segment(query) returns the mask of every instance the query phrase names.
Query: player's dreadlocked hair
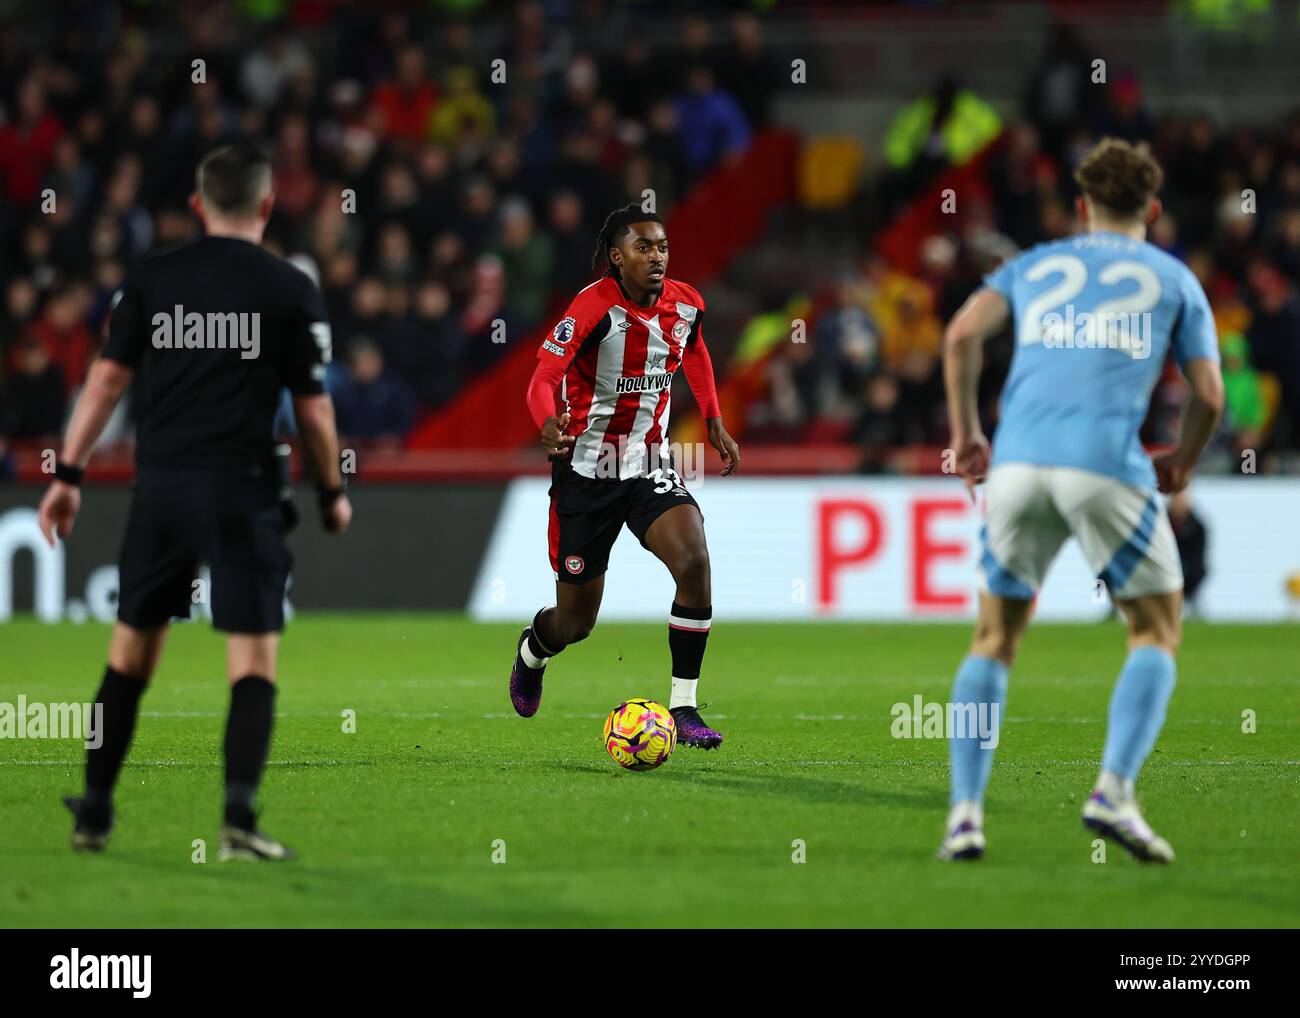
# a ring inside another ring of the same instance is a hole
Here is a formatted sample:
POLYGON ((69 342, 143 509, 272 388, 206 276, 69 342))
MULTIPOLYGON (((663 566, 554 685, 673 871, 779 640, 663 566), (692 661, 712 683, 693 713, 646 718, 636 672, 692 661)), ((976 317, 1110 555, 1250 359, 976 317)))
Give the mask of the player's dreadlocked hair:
POLYGON ((637 203, 631 203, 610 213, 599 233, 592 262, 592 268, 597 269, 604 265, 604 275, 611 275, 617 278, 621 276, 620 270, 613 264, 609 257, 609 249, 614 246, 621 235, 627 232, 631 224, 643 222, 654 222, 662 224, 662 220, 657 213, 644 211, 637 203))

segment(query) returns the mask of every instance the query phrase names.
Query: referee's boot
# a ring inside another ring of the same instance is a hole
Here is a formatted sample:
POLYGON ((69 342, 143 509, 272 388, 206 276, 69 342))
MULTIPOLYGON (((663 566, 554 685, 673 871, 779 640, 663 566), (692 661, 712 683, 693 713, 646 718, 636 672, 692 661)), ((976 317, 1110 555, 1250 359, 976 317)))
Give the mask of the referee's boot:
POLYGON ((114 825, 114 815, 111 807, 94 807, 87 805, 83 797, 69 796, 63 799, 63 804, 73 815, 75 819, 71 842, 74 851, 83 852, 101 852, 106 847, 114 825))
POLYGON ((241 818, 227 813, 226 821, 221 829, 219 857, 221 861, 287 861, 297 858, 297 853, 272 837, 257 829, 255 817, 250 813, 241 818))

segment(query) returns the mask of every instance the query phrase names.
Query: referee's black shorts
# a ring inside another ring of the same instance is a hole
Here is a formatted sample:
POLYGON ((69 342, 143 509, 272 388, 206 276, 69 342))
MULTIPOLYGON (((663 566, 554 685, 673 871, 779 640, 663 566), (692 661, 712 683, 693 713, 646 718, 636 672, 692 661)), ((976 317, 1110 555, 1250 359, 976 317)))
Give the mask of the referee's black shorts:
POLYGON ((210 606, 214 629, 235 633, 254 634, 278 632, 284 627, 283 600, 293 558, 285 540, 287 530, 270 466, 178 467, 140 467, 119 562, 119 620, 135 628, 154 628, 174 617, 188 618, 195 599, 194 582, 200 562, 210 567, 210 606))

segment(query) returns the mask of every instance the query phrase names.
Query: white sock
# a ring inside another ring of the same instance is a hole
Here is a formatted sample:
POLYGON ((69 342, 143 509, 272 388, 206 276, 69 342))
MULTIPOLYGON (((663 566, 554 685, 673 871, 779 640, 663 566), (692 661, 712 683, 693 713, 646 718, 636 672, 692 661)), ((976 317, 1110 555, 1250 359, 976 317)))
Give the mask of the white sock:
POLYGON ((1103 769, 1099 777, 1096 788, 1108 799, 1116 805, 1124 804, 1134 798, 1135 783, 1133 779, 1123 777, 1115 772, 1103 769))
POLYGON ((549 659, 548 657, 538 657, 531 652, 529 639, 525 639, 521 645, 520 650, 520 654, 526 665, 530 668, 536 669, 543 668, 549 659))
POLYGON ((669 710, 681 706, 697 707, 696 694, 696 689, 699 679, 691 680, 673 677, 671 681, 671 693, 669 705, 669 710))
POLYGON ((951 830, 962 823, 968 820, 976 827, 982 829, 983 823, 983 812, 982 803, 975 800, 960 800, 952 805, 947 822, 947 829, 951 830))

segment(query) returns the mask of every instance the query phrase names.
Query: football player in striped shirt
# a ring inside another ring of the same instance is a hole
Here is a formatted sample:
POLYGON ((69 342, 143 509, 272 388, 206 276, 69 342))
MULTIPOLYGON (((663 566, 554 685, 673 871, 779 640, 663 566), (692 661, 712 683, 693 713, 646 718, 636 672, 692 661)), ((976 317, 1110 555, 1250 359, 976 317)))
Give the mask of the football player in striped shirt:
POLYGON ((673 671, 669 706, 683 743, 705 749, 719 747, 724 737, 701 719, 696 692, 711 621, 710 565, 700 508, 677 474, 667 438, 671 382, 678 368, 683 368, 706 423, 709 442, 723 458, 722 476, 732 475, 740 464, 738 445, 723 426, 711 363, 703 336, 704 302, 694 287, 668 277, 668 239, 660 217, 632 204, 611 213, 600 232, 593 267, 605 266, 604 276, 578 293, 542 347, 526 399, 552 464, 548 547, 556 582, 556 604, 540 610, 520 636, 510 680, 511 700, 518 714, 531 718, 541 704, 543 672, 550 658, 589 635, 599 612, 609 553, 624 524, 668 569, 677 585, 667 632, 673 671))

